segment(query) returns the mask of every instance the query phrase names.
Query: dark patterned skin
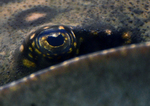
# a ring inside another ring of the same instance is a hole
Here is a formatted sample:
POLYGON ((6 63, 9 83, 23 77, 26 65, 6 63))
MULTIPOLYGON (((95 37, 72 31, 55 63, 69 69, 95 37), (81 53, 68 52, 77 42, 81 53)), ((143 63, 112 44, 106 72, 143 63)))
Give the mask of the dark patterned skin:
POLYGON ((17 49, 15 53, 19 55, 17 57, 14 53, 16 64, 17 62, 17 68, 20 68, 21 72, 20 70, 19 72, 24 74, 29 72, 30 73, 34 72, 40 69, 43 69, 52 65, 58 64, 59 63, 77 56, 79 56, 98 51, 116 47, 124 45, 127 45, 135 43, 139 43, 144 39, 135 37, 134 36, 133 34, 135 30, 128 29, 114 30, 109 29, 99 30, 90 30, 77 27, 66 26, 62 25, 56 25, 54 26, 45 26, 36 30, 36 31, 30 33, 25 39, 19 48, 20 49, 17 49))

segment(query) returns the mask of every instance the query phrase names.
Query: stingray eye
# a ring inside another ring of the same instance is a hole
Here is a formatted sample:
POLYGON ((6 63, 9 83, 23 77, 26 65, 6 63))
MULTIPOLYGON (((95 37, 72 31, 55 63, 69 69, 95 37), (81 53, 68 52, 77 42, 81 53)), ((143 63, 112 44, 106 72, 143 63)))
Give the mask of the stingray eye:
POLYGON ((76 39, 74 34, 72 30, 70 28, 63 26, 52 26, 48 28, 43 30, 44 31, 39 32, 39 33, 36 38, 35 41, 37 43, 35 43, 39 50, 41 52, 46 55, 53 57, 65 55, 70 54, 75 48, 74 43, 76 43, 76 39))
POLYGON ((18 57, 18 61, 19 65, 21 60, 22 64, 22 65, 29 68, 32 67, 40 69, 40 68, 44 68, 51 65, 55 64, 72 57, 76 55, 76 45, 77 47, 76 37, 74 33, 71 29, 70 27, 64 26, 49 26, 36 30, 36 31, 31 33, 24 41, 22 45, 21 45, 19 49, 20 51, 18 57))

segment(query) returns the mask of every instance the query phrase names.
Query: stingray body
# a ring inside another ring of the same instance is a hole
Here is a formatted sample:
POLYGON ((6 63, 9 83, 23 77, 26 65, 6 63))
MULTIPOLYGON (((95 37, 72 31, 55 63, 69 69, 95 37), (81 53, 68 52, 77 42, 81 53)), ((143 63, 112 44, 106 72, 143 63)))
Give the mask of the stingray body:
POLYGON ((74 105, 72 106, 80 105, 84 106, 93 105, 115 105, 141 105, 146 106, 150 104, 148 98, 150 97, 149 92, 149 72, 150 68, 149 65, 150 61, 149 56, 150 49, 149 38, 150 17, 149 12, 149 0, 138 1, 140 0, 133 1, 131 0, 127 1, 123 0, 98 0, 86 1, 82 0, 78 1, 57 1, 49 0, 43 1, 39 0, 26 0, 22 1, 12 0, 1 1, 0 12, 1 19, 0 22, 0 37, 1 45, 0 43, 1 50, 0 54, 1 58, 0 71, 0 84, 4 86, 0 87, 0 106, 17 105, 28 106, 67 105, 74 105), (39 70, 35 73, 30 73, 26 78, 26 74, 22 75, 18 73, 19 68, 16 68, 16 64, 15 60, 16 54, 15 50, 19 48, 25 38, 32 32, 43 26, 54 25, 60 25, 58 24, 65 25, 78 26, 90 30, 106 30, 108 29, 117 31, 121 29, 125 29, 125 31, 130 31, 135 39, 145 39, 139 44, 135 44, 127 46, 123 46, 81 56, 63 62, 42 70, 39 70), (133 28, 133 31, 129 30, 133 28), (141 43, 146 42, 148 43, 141 43))

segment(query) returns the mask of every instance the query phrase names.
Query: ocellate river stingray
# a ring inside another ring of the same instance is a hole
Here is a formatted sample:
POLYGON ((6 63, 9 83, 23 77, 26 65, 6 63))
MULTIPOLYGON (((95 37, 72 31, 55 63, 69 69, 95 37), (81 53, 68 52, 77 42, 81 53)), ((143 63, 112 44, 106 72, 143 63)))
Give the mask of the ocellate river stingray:
POLYGON ((3 106, 21 106, 44 106, 51 105, 56 106, 60 105, 85 106, 95 106, 99 105, 114 106, 118 105, 125 106, 127 105, 146 106, 150 104, 149 100, 150 94, 149 90, 150 86, 149 81, 150 59, 149 55, 150 51, 149 34, 150 36, 150 11, 149 7, 150 1, 146 0, 138 1, 140 0, 108 0, 110 1, 102 0, 54 0, 8 0, 6 1, 2 0, 0 3, 0 48, 1 46, 0 53, 0 105, 3 106), (24 38, 33 30, 35 30, 39 27, 46 25, 55 25, 58 24, 77 26, 81 26, 90 30, 114 28, 117 29, 122 28, 137 29, 137 39, 139 34, 144 40, 139 44, 134 44, 127 46, 123 46, 93 53, 74 58, 61 63, 36 72, 22 78, 18 78, 15 72, 16 68, 14 68, 15 64, 14 59, 15 55, 15 51, 21 44, 24 38))

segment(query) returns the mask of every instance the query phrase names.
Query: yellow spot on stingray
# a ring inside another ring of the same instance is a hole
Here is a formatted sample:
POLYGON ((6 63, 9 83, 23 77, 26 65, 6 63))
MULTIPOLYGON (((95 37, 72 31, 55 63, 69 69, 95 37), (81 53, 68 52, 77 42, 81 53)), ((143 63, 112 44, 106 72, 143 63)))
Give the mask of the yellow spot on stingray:
POLYGON ((54 66, 51 66, 50 69, 51 70, 55 68, 54 66))
POLYGON ((32 74, 28 77, 33 78, 35 77, 35 74, 32 74))
POLYGON ((68 39, 66 36, 65 40, 67 41, 68 39))
POLYGON ((71 53, 72 52, 72 48, 70 48, 68 53, 71 53))
POLYGON ((12 86, 13 86, 17 83, 13 82, 9 85, 12 86))
POLYGON ((47 55, 50 55, 48 52, 47 55))
POLYGON ((24 66, 29 67, 27 68, 34 67, 37 65, 35 63, 27 59, 23 59, 22 61, 24 66))
POLYGON ((77 57, 73 59, 75 60, 73 61, 78 61, 79 59, 79 57, 77 57))
POLYGON ((42 29, 48 29, 50 27, 47 26, 42 29))
POLYGON ((115 52, 117 50, 113 48, 108 51, 110 52, 115 52))
POLYGON ((131 43, 131 39, 128 40, 124 42, 127 44, 130 44, 131 43))
POLYGON ((131 32, 124 32, 122 36, 122 38, 126 40, 125 43, 127 44, 131 43, 131 32))
POLYGON ((65 61, 65 62, 62 63, 64 66, 69 63, 65 61))
POLYGON ((106 29, 105 32, 107 35, 111 35, 112 31, 108 29, 106 29))
POLYGON ((30 49, 28 50, 33 51, 31 47, 28 48, 30 49))
POLYGON ((58 30, 59 29, 64 29, 64 27, 63 26, 59 26, 58 30))
POLYGON ((124 34, 123 32, 122 38, 125 39, 130 39, 131 37, 131 33, 129 32, 125 32, 124 34))
POLYGON ((108 50, 104 50, 103 52, 102 50, 102 54, 107 54, 108 52, 108 50))
POLYGON ((22 51, 23 53, 24 47, 22 44, 19 49, 21 53, 22 51))
POLYGON ((74 41, 74 47, 78 46, 77 45, 76 41, 75 43, 74 41))
POLYGON ((35 48, 35 52, 39 53, 37 54, 42 54, 39 50, 35 48))
POLYGON ((32 43, 32 47, 35 47, 35 42, 33 41, 32 43))
POLYGON ((137 45, 133 44, 129 47, 131 48, 135 48, 136 46, 137 45))
POLYGON ((25 77, 21 80, 24 82, 27 81, 27 77, 25 77))
POLYGON ((92 30, 91 29, 91 33, 95 35, 99 34, 98 33, 98 31, 92 30))
POLYGON ((30 79, 36 81, 37 79, 36 74, 31 74, 29 77, 30 79))
POLYGON ((28 56, 31 58, 33 58, 33 55, 30 53, 28 53, 28 56))
POLYGON ((31 35, 30 38, 31 39, 33 39, 35 37, 35 33, 31 35))

